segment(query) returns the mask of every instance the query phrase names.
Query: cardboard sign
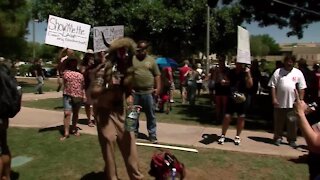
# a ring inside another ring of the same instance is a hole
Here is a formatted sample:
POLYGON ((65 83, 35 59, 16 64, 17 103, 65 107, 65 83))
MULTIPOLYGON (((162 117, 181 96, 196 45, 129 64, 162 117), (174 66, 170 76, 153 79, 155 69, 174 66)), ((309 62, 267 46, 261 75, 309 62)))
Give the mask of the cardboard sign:
POLYGON ((104 43, 102 33, 103 33, 105 40, 109 45, 113 40, 114 40, 124 36, 124 26, 122 25, 119 25, 115 26, 106 26, 94 27, 93 30, 93 38, 94 52, 106 51, 108 48, 104 43))
POLYGON ((79 51, 86 52, 88 44, 90 31, 90 25, 85 24, 62 18, 51 15, 49 15, 48 23, 45 42, 47 44, 65 48, 67 48, 79 51))
POLYGON ((245 29, 239 26, 238 27, 238 38, 237 55, 237 62, 241 63, 250 64, 251 64, 251 60, 250 45, 250 37, 249 32, 245 29))

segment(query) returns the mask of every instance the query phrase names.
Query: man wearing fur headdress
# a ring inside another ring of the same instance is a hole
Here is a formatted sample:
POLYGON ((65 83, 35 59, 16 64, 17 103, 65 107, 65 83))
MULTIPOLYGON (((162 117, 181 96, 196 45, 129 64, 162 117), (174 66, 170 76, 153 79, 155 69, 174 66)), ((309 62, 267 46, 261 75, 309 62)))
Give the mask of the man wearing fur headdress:
POLYGON ((94 103, 94 112, 97 123, 98 136, 105 164, 105 175, 107 179, 118 179, 116 167, 114 148, 115 150, 115 143, 117 143, 124 159, 129 177, 131 179, 142 179, 143 176, 138 167, 138 160, 137 149, 135 143, 135 139, 134 132, 127 131, 124 126, 127 108, 132 106, 133 102, 132 91, 132 79, 134 70, 132 66, 132 58, 135 52, 135 45, 134 41, 128 38, 120 38, 111 43, 106 61, 97 67, 96 77, 91 86, 92 96, 94 103))

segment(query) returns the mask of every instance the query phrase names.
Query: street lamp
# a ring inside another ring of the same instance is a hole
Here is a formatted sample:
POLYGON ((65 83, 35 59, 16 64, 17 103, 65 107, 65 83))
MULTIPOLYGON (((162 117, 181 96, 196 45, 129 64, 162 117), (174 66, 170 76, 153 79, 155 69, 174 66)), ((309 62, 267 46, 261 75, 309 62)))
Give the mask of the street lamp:
POLYGON ((36 56, 35 47, 35 23, 39 21, 38 19, 33 19, 32 23, 33 29, 32 27, 33 31, 33 59, 34 61, 36 56))

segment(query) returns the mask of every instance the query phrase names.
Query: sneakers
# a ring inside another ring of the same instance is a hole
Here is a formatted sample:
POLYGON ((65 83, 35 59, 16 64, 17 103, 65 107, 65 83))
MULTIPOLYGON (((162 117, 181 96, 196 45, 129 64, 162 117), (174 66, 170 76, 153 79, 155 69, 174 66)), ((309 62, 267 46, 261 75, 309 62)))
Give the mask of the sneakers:
POLYGON ((283 139, 279 138, 274 141, 274 145, 279 146, 280 146, 281 142, 282 144, 282 140, 283 139))
POLYGON ((156 136, 149 136, 149 141, 154 144, 157 144, 158 142, 156 136))
POLYGON ((294 149, 296 149, 298 147, 295 141, 290 141, 289 143, 289 147, 290 146, 294 149))
POLYGON ((235 145, 240 145, 241 139, 239 136, 236 136, 234 140, 235 145))
POLYGON ((219 144, 223 145, 225 140, 225 135, 221 135, 218 141, 218 145, 219 144))

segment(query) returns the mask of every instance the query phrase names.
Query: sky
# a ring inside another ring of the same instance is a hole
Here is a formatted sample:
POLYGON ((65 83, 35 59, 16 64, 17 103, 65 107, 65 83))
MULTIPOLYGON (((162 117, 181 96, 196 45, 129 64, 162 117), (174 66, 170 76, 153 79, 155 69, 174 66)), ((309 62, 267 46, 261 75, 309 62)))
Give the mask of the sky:
MULTIPOLYGON (((262 28, 258 26, 258 23, 244 24, 244 25, 251 35, 268 34, 278 43, 297 43, 316 42, 320 42, 320 22, 310 24, 308 28, 304 30, 304 35, 302 39, 299 39, 295 36, 289 37, 288 38, 286 34, 289 30, 286 28, 280 29, 276 26, 270 26, 262 28)), ((44 43, 46 34, 46 28, 47 24, 44 22, 35 22, 35 41, 40 43, 44 43)), ((30 21, 28 25, 29 34, 26 37, 28 41, 32 41, 33 39, 32 21, 30 21)))

